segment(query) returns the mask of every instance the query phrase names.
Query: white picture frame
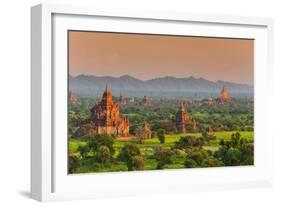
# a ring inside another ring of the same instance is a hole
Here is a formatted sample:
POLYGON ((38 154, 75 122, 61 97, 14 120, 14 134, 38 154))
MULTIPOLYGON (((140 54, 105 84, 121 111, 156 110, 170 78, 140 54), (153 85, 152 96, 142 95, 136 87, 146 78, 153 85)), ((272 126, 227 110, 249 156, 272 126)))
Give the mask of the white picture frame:
POLYGON ((271 81, 273 74, 273 20, 268 18, 242 17, 166 12, 137 11, 119 10, 66 5, 46 4, 41 4, 31 8, 31 68, 32 74, 31 78, 32 96, 31 104, 32 112, 31 119, 32 123, 31 136, 31 197, 37 200, 44 201, 80 199, 158 193, 198 191, 207 191, 217 189, 233 189, 253 187, 267 187, 273 185, 273 136, 269 129, 270 125, 267 120, 267 110, 270 106, 270 97, 267 91, 272 89, 271 81), (67 76, 65 70, 67 66, 66 46, 67 42, 66 33, 68 29, 103 31, 168 34, 223 37, 252 38, 256 39, 255 48, 255 81, 254 85, 255 99, 255 165, 251 167, 239 167, 192 169, 172 170, 116 173, 104 174, 67 175, 66 167, 67 163, 66 144, 67 140, 66 126, 67 76))

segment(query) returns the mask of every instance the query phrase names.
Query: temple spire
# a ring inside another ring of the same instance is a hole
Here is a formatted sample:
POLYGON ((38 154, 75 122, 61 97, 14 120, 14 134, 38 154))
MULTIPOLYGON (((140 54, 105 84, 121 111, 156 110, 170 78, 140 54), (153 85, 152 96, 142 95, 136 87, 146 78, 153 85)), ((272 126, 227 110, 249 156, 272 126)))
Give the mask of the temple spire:
POLYGON ((227 87, 226 89, 225 84, 224 85, 223 83, 222 88, 220 95, 220 100, 225 101, 229 101, 230 100, 230 96, 229 98, 227 87))
POLYGON ((181 111, 185 111, 184 102, 182 101, 180 101, 180 106, 179 110, 181 111))
POLYGON ((106 92, 110 92, 110 88, 109 83, 110 82, 106 81, 106 89, 105 90, 106 92))
POLYGON ((176 114, 176 126, 179 133, 186 133, 186 126, 187 118, 187 114, 184 107, 183 101, 180 101, 180 104, 178 112, 176 114))
POLYGON ((106 87, 104 92, 103 95, 102 101, 107 104, 111 102, 112 102, 112 95, 110 89, 110 87, 108 81, 106 83, 106 87))

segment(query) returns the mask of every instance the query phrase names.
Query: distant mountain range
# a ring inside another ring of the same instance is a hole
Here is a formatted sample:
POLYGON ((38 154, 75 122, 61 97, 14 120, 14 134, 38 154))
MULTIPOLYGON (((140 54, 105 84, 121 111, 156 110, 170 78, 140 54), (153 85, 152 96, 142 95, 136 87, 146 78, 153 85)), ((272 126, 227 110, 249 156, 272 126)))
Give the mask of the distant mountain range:
POLYGON ((75 94, 79 96, 98 96, 104 91, 106 82, 110 84, 111 92, 112 90, 113 95, 119 96, 121 94, 125 96, 134 96, 136 97, 145 95, 152 96, 170 96, 179 97, 183 95, 188 96, 196 95, 203 96, 218 96, 219 92, 221 91, 222 85, 225 85, 232 96, 253 96, 253 86, 251 85, 241 84, 230 82, 221 81, 221 80, 215 82, 207 80, 203 78, 185 77, 187 78, 165 77, 157 78, 145 81, 126 75, 119 77, 115 77, 105 76, 101 77, 89 75, 81 75, 74 77, 69 75, 69 89, 75 94))

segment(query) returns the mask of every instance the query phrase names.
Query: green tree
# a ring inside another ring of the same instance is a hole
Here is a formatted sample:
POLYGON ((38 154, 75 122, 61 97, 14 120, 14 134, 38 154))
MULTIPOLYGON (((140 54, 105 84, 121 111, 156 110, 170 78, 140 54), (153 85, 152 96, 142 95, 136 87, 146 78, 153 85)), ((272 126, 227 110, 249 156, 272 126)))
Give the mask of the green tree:
POLYGON ((80 161, 78 155, 74 154, 75 153, 70 153, 68 157, 68 169, 69 173, 74 173, 76 169, 80 166, 80 161))
POLYGON ((230 148, 225 155, 224 160, 225 165, 230 166, 236 165, 240 165, 241 158, 242 154, 240 150, 237 148, 230 148))
POLYGON ((220 160, 227 166, 248 165, 252 165, 254 162, 254 147, 253 143, 250 142, 243 138, 241 138, 241 134, 239 133, 235 133, 231 135, 231 139, 228 141, 221 140, 219 149, 215 152, 214 156, 219 160, 220 160))
POLYGON ((114 142, 112 136, 105 134, 95 134, 97 135, 89 136, 88 137, 88 143, 91 150, 96 153, 101 146, 105 146, 110 150, 111 156, 113 155, 115 151, 113 145, 114 142))
POLYGON ((86 123, 79 127, 73 135, 75 137, 83 137, 88 136, 86 135, 93 136, 95 134, 95 130, 92 124, 88 123, 86 123))
POLYGON ((137 160, 133 158, 141 154, 139 149, 137 145, 135 144, 128 143, 122 148, 119 155, 119 159, 122 161, 126 162, 129 171, 130 171, 134 169, 134 162, 136 163, 137 160))
POLYGON ((186 149, 190 148, 197 147, 201 148, 203 145, 205 141, 204 138, 200 137, 202 138, 197 138, 193 136, 183 136, 185 137, 181 137, 180 140, 175 143, 175 148, 180 149, 186 149))
POLYGON ((97 160, 101 163, 105 163, 110 161, 111 157, 111 153, 108 147, 106 146, 100 146, 98 149, 96 156, 97 160))
POLYGON ((254 163, 254 144, 252 143, 247 143, 243 145, 241 145, 240 149, 242 153, 241 160, 242 158, 241 165, 253 165, 254 163))
POLYGON ((143 157, 139 156, 134 156, 132 159, 132 170, 143 170, 144 168, 144 162, 143 157))
POLYGON ((157 161, 157 169, 163 169, 163 167, 167 164, 171 163, 171 161, 172 151, 169 149, 165 149, 159 146, 154 148, 154 156, 157 161))
POLYGON ((195 148, 191 149, 188 149, 187 152, 186 160, 185 160, 184 164, 186 168, 203 167, 214 167, 223 166, 223 163, 217 159, 214 158, 211 151, 206 150, 201 148, 195 148))
POLYGON ((138 126, 136 129, 135 134, 136 132, 136 139, 139 144, 142 144, 145 138, 144 130, 142 126, 138 126))
MULTIPOLYGON (((162 116, 162 118, 158 112, 158 116, 157 116, 152 119, 161 119, 159 120, 154 122, 153 127, 152 125, 152 130, 157 131, 159 129, 164 129, 165 131, 165 133, 175 133, 176 131, 175 123, 171 120, 166 119, 168 118, 166 117, 170 115, 169 111, 168 113, 167 111, 167 116, 162 116), (164 119, 166 120, 161 120, 164 119)), ((172 112, 173 114, 173 111, 172 112)))
POLYGON ((78 151, 83 159, 85 159, 90 151, 90 148, 88 144, 84 145, 82 145, 77 148, 78 151))
POLYGON ((198 164, 192 159, 189 158, 185 160, 184 163, 185 167, 188 168, 194 168, 198 167, 198 164))
POLYGON ((165 143, 165 130, 163 129, 159 129, 157 132, 157 136, 161 144, 162 142, 162 144, 165 143))

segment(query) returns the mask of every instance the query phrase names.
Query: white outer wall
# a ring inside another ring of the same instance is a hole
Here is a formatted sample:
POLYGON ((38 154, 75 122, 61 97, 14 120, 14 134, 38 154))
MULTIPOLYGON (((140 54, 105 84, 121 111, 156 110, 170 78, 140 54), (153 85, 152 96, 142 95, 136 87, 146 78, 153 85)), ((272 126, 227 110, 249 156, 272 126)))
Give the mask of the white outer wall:
MULTIPOLYGON (((0 108, 2 109, 1 114, 1 128, 2 146, 0 151, 2 156, 1 163, 0 180, 1 184, 0 189, 1 194, 0 199, 1 205, 39 205, 39 203, 27 198, 30 185, 30 90, 30 14, 29 7, 44 1, 31 0, 27 1, 18 0, 2 1, 0 16, 1 26, 0 41, 1 69, 2 73, 0 82, 1 94, 0 108)), ((280 123, 280 110, 281 94, 280 90, 281 86, 281 65, 279 60, 281 52, 281 17, 279 1, 269 0, 252 1, 238 0, 189 1, 171 0, 165 2, 162 0, 152 0, 119 1, 113 0, 109 1, 85 0, 51 0, 47 2, 60 3, 58 2, 71 3, 76 3, 94 5, 95 1, 104 6, 126 7, 138 9, 169 10, 194 12, 195 13, 213 13, 239 15, 266 16, 275 18, 275 29, 274 33, 275 37, 275 80, 273 83, 276 89, 273 91, 275 99, 274 104, 276 108, 272 108, 276 115, 272 116, 272 129, 277 138, 275 142, 275 151, 276 157, 275 161, 276 175, 277 187, 272 189, 264 189, 221 192, 205 193, 199 193, 184 195, 163 195, 127 198, 119 198, 104 200, 73 202, 63 202, 58 204, 63 205, 75 205, 79 204, 88 205, 135 205, 178 205, 183 205, 187 202, 191 205, 225 205, 226 201, 228 206, 235 205, 280 205, 280 197, 281 191, 280 182, 281 166, 280 168, 281 156, 281 152, 280 148, 281 144, 280 123)))

